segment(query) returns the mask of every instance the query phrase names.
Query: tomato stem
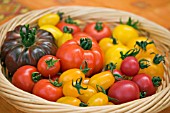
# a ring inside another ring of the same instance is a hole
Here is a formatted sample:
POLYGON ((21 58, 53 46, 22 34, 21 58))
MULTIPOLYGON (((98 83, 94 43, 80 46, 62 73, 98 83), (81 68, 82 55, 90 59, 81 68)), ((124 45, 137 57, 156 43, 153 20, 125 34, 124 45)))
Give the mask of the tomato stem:
POLYGON ((64 26, 63 31, 65 33, 69 33, 69 34, 73 33, 73 29, 71 28, 66 27, 68 26, 64 26))
POLYGON ((142 50, 146 51, 146 49, 147 45, 151 44, 155 44, 154 43, 153 41, 147 42, 148 38, 146 41, 139 41, 141 42, 137 41, 136 40, 136 45, 134 46, 138 45, 142 50))
POLYGON ((112 42, 114 45, 118 44, 117 39, 112 36, 111 35, 112 42))
POLYGON ((152 82, 155 87, 159 87, 161 84, 162 79, 160 77, 156 76, 155 75, 152 79, 152 82))
POLYGON ((146 92, 142 91, 140 93, 140 98, 145 98, 146 96, 146 92))
POLYGON ((95 28, 98 32, 102 30, 103 28, 103 23, 101 22, 96 22, 95 28))
POLYGON ((139 65, 141 69, 148 68, 150 66, 149 61, 145 59, 141 59, 140 61, 139 59, 139 65))
POLYGON ((82 80, 82 76, 80 79, 79 77, 76 81, 76 83, 75 85, 73 79, 72 82, 72 86, 76 88, 79 94, 82 95, 80 92, 80 89, 85 90, 89 89, 87 88, 89 87, 84 88, 81 86, 82 80))
POLYGON ((32 79, 34 82, 38 82, 41 78, 41 74, 38 72, 33 72, 32 75, 32 79))
POLYGON ((84 61, 80 67, 80 69, 85 75, 90 69, 89 67, 88 69, 88 65, 87 61, 84 61), (83 68, 83 64, 85 64, 84 70, 83 68))
POLYGON ((163 57, 166 57, 158 54, 152 53, 150 54, 155 54, 155 57, 153 59, 153 63, 155 64, 159 64, 161 62, 165 63, 165 58, 163 57))
POLYGON ((53 60, 53 56, 51 59, 45 61, 47 65, 47 69, 48 69, 54 66, 57 61, 58 63, 59 59, 53 60))
POLYGON ((129 17, 128 21, 125 23, 123 23, 121 18, 120 17, 120 22, 118 23, 123 24, 125 24, 130 26, 134 28, 135 29, 139 30, 138 25, 139 27, 139 21, 137 20, 138 21, 133 21, 131 17, 129 17))
POLYGON ((61 87, 62 86, 62 82, 60 83, 58 82, 58 78, 54 81, 53 81, 49 78, 50 83, 56 87, 61 87))
POLYGON ((82 102, 78 105, 81 107, 87 107, 88 105, 82 102))
POLYGON ((69 24, 73 24, 78 26, 77 22, 75 22, 69 15, 68 18, 65 19, 65 22, 69 24))
POLYGON ((90 50, 92 46, 92 40, 89 38, 81 38, 80 41, 80 46, 85 50, 90 50))
POLYGON ((134 56, 135 57, 140 51, 140 49, 135 48, 131 49, 124 54, 122 53, 124 52, 120 51, 120 54, 123 61, 126 57, 130 56, 134 56))
POLYGON ((25 25, 21 26, 20 31, 20 37, 21 35, 23 45, 27 48, 34 44, 35 40, 36 30, 36 28, 32 28, 32 29, 29 28, 29 24, 27 25, 25 25))
POLYGON ((62 12, 58 11, 57 14, 57 16, 58 14, 60 18, 60 22, 63 18, 64 12, 62 12))

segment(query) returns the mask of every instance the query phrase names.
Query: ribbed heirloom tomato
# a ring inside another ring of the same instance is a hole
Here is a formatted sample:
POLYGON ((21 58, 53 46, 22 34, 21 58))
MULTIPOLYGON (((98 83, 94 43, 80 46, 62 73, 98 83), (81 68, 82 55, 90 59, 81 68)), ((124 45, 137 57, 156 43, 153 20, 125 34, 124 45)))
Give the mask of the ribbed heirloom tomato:
POLYGON ((62 72, 72 68, 79 68, 84 61, 86 61, 88 65, 88 68, 90 68, 90 71, 85 75, 89 76, 96 73, 100 72, 102 69, 104 64, 103 53, 99 46, 96 42, 97 41, 93 41, 93 39, 88 38, 84 38, 78 37, 73 39, 69 41, 68 41, 61 46, 58 50, 56 54, 57 58, 59 58, 61 62, 61 70, 62 72))

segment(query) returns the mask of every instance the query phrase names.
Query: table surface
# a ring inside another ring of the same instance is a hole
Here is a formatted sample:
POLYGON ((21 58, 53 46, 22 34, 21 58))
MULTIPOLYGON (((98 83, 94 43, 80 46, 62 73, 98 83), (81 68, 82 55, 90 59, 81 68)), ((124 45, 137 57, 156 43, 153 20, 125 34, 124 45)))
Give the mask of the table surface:
MULTIPOLYGON (((91 6, 104 7, 118 9, 128 11, 133 13, 144 17, 150 20, 155 22, 160 25, 161 25, 170 30, 170 21, 169 23, 170 18, 169 13, 170 15, 170 0, 121 0, 123 1, 117 0, 47 0, 49 1, 45 0, 0 0, 0 24, 2 24, 7 21, 19 14, 25 13, 31 10, 38 9, 47 8, 53 6, 63 6, 72 5, 91 6)), ((0 113, 25 113, 23 112, 18 110, 9 104, 3 99, 0 96, 0 113)), ((170 107, 160 112, 161 113, 170 113, 170 107)))

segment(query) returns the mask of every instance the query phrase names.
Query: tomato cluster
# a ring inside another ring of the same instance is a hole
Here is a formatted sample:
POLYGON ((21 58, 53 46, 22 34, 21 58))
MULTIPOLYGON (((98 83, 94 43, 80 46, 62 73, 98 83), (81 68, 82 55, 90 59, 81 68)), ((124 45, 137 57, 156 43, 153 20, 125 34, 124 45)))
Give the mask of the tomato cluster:
MULTIPOLYGON (((157 88, 161 83, 164 73, 163 63, 165 63, 164 56, 161 55, 154 44, 153 40, 139 33, 140 30, 137 26, 139 21, 135 22, 130 18, 127 23, 120 22, 112 31, 109 25, 110 24, 98 21, 86 24, 83 30, 79 26, 79 20, 73 20, 69 15, 67 18, 63 19, 61 11, 57 14, 48 14, 41 17, 38 21, 38 25, 39 29, 47 31, 42 35, 48 37, 53 35, 53 40, 52 44, 55 44, 55 54, 51 54, 47 50, 51 49, 45 42, 45 37, 41 40, 41 35, 37 34, 40 38, 40 41, 45 43, 38 44, 40 42, 33 43, 27 47, 35 48, 34 44, 37 44, 37 51, 43 51, 47 53, 41 56, 40 58, 35 54, 30 53, 29 56, 24 56, 25 54, 21 54, 26 58, 28 57, 31 59, 33 54, 35 58, 34 65, 28 62, 20 61, 24 65, 17 66, 19 67, 12 75, 12 83, 17 87, 23 90, 36 95, 50 101, 78 106, 97 106, 115 104, 120 104, 153 95, 156 93, 157 88), (42 45, 45 48, 41 48, 42 45)), ((26 28, 24 38, 21 36, 21 42, 26 39, 29 40, 30 37, 36 38, 33 29, 26 28)), ((9 50, 4 47, 3 50, 9 50)), ((18 38, 15 37, 14 40, 18 38)), ((21 31, 20 35, 22 35, 21 31)))

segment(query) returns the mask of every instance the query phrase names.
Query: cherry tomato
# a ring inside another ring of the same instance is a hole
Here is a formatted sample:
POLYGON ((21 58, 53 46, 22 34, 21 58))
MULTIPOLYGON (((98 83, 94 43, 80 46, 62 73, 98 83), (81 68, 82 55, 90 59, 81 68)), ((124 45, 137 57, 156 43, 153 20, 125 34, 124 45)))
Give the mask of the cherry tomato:
POLYGON ((102 38, 106 37, 110 37, 112 34, 111 30, 110 29, 105 23, 99 22, 92 22, 94 23, 90 23, 85 26, 84 31, 86 33, 93 37, 99 42, 102 38))
POLYGON ((66 26, 69 28, 72 28, 73 30, 72 34, 74 34, 81 31, 81 30, 77 24, 72 18, 68 16, 68 18, 67 18, 63 21, 60 22, 55 26, 58 27, 62 32, 65 25, 66 26))
POLYGON ((43 80, 38 81, 35 85, 33 89, 33 94, 45 99, 50 101, 54 101, 54 102, 56 101, 63 96, 62 89, 62 84, 57 82, 58 81, 53 81, 55 82, 45 79, 41 79, 43 80))
POLYGON ((123 80, 119 81, 115 83, 109 88, 108 95, 109 97, 117 99, 117 101, 111 101, 115 104, 120 104, 131 101, 138 99, 139 99, 140 95, 140 92, 138 87, 137 84, 132 81, 128 80, 123 80))
POLYGON ((153 84, 152 81, 151 77, 149 75, 142 73, 140 74, 139 74, 134 77, 133 77, 132 81, 136 83, 137 84, 139 88, 142 93, 147 93, 145 95, 141 95, 142 97, 141 98, 146 96, 150 96, 156 93, 156 89, 153 84))
POLYGON ((81 101, 77 98, 68 96, 64 96, 66 97, 62 97, 57 100, 58 103, 69 104, 69 105, 80 106, 81 101))
POLYGON ((17 70, 14 74, 12 78, 12 84, 13 84, 17 87, 27 92, 30 92, 31 93, 34 86, 36 81, 37 82, 40 78, 40 75, 39 75, 37 70, 34 66, 26 65, 24 66, 23 66, 17 69, 17 70))
POLYGON ((127 45, 129 41, 134 39, 137 38, 138 38, 138 34, 137 30, 136 30, 132 27, 128 25, 122 25, 122 24, 117 26, 113 29, 112 33, 113 37, 117 39, 123 43, 125 45, 127 45))
POLYGON ((55 56, 51 55, 46 55, 42 57, 41 57, 39 61, 38 62, 37 66, 38 70, 42 75, 42 76, 46 77, 50 77, 48 76, 52 77, 56 75, 57 75, 58 71, 59 73, 60 67, 60 63, 59 58, 58 60, 55 56))
POLYGON ((74 39, 78 39, 79 40, 81 38, 90 38, 91 39, 93 43, 97 43, 96 39, 92 37, 86 33, 82 32, 78 32, 73 35, 74 39))
POLYGON ((140 67, 137 59, 133 56, 129 56, 127 57, 122 61, 120 69, 122 73, 123 73, 127 76, 135 76, 137 73, 138 75, 138 73, 140 69, 140 67))

